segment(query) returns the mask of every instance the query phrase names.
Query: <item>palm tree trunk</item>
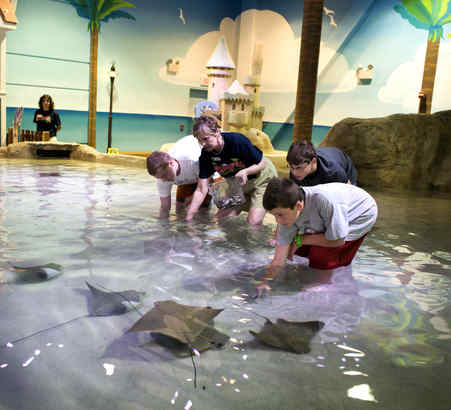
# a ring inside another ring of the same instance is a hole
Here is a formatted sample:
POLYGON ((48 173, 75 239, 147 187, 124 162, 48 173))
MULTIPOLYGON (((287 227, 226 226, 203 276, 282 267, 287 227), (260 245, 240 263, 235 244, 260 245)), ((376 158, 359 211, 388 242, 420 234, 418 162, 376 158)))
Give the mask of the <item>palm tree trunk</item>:
POLYGON ((322 22, 323 0, 304 0, 303 20, 302 25, 301 48, 299 67, 298 81, 294 122, 293 141, 306 140, 311 142, 312 136, 312 132, 314 112, 320 45, 322 22))
POLYGON ((90 31, 90 45, 89 92, 89 102, 88 125, 88 145, 96 149, 96 122, 97 100, 97 75, 98 45, 98 41, 99 27, 92 27, 90 31))
POLYGON ((430 114, 431 112, 432 99, 437 65, 440 43, 440 38, 441 37, 437 36, 437 40, 428 39, 428 43, 426 53, 423 77, 421 90, 424 94, 424 98, 420 98, 419 111, 417 112, 421 113, 430 114))

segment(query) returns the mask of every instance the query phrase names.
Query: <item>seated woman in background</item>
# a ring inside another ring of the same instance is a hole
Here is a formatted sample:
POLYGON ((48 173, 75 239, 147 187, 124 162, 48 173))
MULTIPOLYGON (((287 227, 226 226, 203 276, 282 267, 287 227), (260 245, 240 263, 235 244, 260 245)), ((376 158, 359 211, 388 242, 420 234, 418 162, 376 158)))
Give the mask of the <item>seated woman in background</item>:
POLYGON ((61 130, 61 122, 60 118, 58 114, 54 109, 54 103, 50 95, 42 95, 39 100, 39 109, 35 111, 34 120, 33 120, 37 125, 37 132, 49 131, 49 138, 56 137, 57 131, 61 130))

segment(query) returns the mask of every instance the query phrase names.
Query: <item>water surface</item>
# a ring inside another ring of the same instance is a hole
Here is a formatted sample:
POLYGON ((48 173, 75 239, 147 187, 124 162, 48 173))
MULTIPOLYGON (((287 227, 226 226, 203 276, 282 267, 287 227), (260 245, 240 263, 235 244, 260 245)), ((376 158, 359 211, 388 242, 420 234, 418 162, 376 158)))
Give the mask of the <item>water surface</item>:
POLYGON ((381 214, 374 230, 364 242, 351 267, 320 273, 311 271, 301 257, 290 264, 267 298, 252 300, 252 279, 262 274, 274 250, 268 245, 274 226, 270 216, 261 231, 249 229, 243 216, 221 223, 215 222, 213 209, 189 227, 173 213, 168 221, 158 220, 159 201, 154 180, 143 170, 61 160, 0 160, 0 294, 0 409, 148 409, 184 408, 192 402, 192 409, 360 409, 364 408, 403 409, 449 409, 451 314, 450 292, 451 282, 450 195, 374 193, 381 214), (128 329, 159 300, 174 300, 180 303, 225 309, 214 321, 217 328, 232 338, 223 349, 211 350, 193 358, 196 365, 196 388, 192 358, 179 358, 155 343, 147 332, 127 333, 128 329), (256 342, 248 330, 259 330, 265 322, 261 316, 297 321, 322 320, 326 325, 312 340, 310 353, 299 355, 267 347, 256 342), (134 289, 147 292, 141 308, 119 316, 89 317, 87 280, 113 290, 134 289), (11 265, 41 265, 49 263, 61 264, 65 272, 54 280, 38 283, 15 283, 11 265))

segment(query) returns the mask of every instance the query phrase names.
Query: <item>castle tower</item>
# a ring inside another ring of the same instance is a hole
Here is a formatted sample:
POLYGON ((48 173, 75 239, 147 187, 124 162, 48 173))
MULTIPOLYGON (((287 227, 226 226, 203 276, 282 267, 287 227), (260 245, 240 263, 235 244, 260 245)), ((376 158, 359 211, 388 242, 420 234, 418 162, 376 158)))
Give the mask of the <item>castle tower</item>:
POLYGON ((262 130, 263 123, 262 119, 265 111, 263 106, 259 106, 260 88, 260 80, 259 76, 254 75, 246 76, 244 87, 245 90, 252 99, 252 108, 249 120, 249 128, 256 128, 262 130))
POLYGON ((232 75, 232 71, 236 68, 230 56, 226 43, 225 38, 221 37, 215 49, 206 66, 209 81, 208 84, 208 100, 219 106, 220 104, 220 99, 223 93, 228 89, 232 75))
POLYGON ((251 116, 249 120, 249 128, 256 128, 262 131, 262 121, 264 113, 264 107, 260 106, 260 99, 261 77, 263 65, 263 43, 259 42, 255 44, 253 52, 251 68, 251 74, 247 76, 244 83, 244 87, 246 91, 253 99, 253 104, 251 116))
POLYGON ((253 108, 252 103, 252 99, 237 80, 235 80, 228 90, 225 91, 221 100, 222 122, 222 127, 223 131, 228 131, 239 132, 246 135, 250 127, 250 121, 252 117, 252 112, 253 108))

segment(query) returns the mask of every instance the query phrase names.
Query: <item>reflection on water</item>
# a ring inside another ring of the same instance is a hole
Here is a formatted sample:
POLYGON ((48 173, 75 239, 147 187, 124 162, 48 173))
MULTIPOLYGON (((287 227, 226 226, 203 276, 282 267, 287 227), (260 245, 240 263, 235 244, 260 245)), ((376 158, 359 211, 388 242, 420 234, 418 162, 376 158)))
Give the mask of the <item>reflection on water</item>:
POLYGON ((376 402, 384 409, 448 409, 451 325, 450 281, 451 251, 449 195, 375 194, 381 215, 373 232, 365 240, 352 266, 320 272, 309 269, 304 258, 289 263, 267 298, 255 299, 254 280, 262 276, 274 250, 268 244, 274 228, 272 221, 259 230, 249 229, 243 217, 217 223, 212 210, 190 227, 174 214, 168 221, 158 219, 159 200, 154 180, 143 170, 57 160, 27 161, 3 159, 0 163, 0 344, 1 409, 148 409, 183 408, 191 404, 193 409, 324 409, 360 409, 365 401, 376 402), (85 280, 109 289, 146 292, 140 314, 150 310, 156 300, 173 300, 184 304, 225 309, 215 320, 215 327, 232 339, 221 350, 210 350, 194 358, 198 388, 193 388, 194 369, 190 358, 181 359, 153 341, 147 332, 131 333, 126 332, 140 316, 135 310, 118 316, 90 317, 85 280), (312 339, 310 353, 299 355, 261 345, 249 332, 262 329, 266 319, 325 322, 324 328, 312 339), (12 266, 40 266, 52 263, 63 266, 64 274, 44 283, 23 283, 13 280, 12 266))

